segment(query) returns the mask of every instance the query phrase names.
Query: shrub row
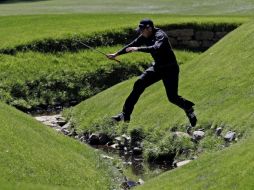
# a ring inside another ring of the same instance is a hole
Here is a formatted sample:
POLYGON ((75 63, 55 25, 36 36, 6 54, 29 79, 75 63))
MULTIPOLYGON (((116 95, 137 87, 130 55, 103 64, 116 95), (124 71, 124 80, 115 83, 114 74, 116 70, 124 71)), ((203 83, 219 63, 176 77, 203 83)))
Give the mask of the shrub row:
MULTIPOLYGON (((0 49, 0 53, 5 54, 9 54, 13 55, 18 52, 23 51, 21 52, 30 51, 36 51, 46 53, 50 53, 63 52, 68 51, 75 52, 81 49, 87 49, 87 47, 78 42, 83 42, 89 45, 94 47, 99 46, 110 46, 118 44, 124 44, 132 39, 134 39, 137 35, 133 29, 127 28, 120 31, 116 31, 104 32, 96 33, 93 35, 88 36, 80 34, 66 36, 65 38, 59 39, 47 38, 47 39, 32 41, 31 43, 19 45, 13 48, 0 49)), ((207 23, 207 24, 189 23, 181 24, 162 25, 158 26, 166 31, 181 29, 193 29, 196 31, 202 31, 223 32, 229 32, 233 30, 238 27, 241 23, 207 23)), ((182 47, 180 48, 191 49, 188 47, 182 47)))
MULTIPOLYGON (((64 107, 68 107, 76 104, 94 95, 99 92, 133 76, 139 75, 150 63, 153 59, 147 54, 140 54, 140 53, 125 55, 119 58, 121 60, 121 64, 110 61, 93 51, 81 51, 77 53, 45 54, 33 52, 19 53, 15 56, 5 55, 0 55, 1 64, 0 65, 0 99, 26 112, 32 112, 36 110, 41 112, 45 111, 50 112, 59 111, 64 107)), ((182 51, 176 51, 179 64, 182 64, 193 58, 199 54, 182 51)), ((107 47, 99 48, 100 51, 107 52, 114 52, 122 46, 115 46, 113 47, 107 47)))
POLYGON ((145 65, 143 64, 129 65, 124 63, 120 65, 115 64, 104 68, 99 68, 95 71, 88 72, 86 73, 76 72, 72 70, 58 70, 54 72, 42 74, 32 80, 23 80, 10 84, 1 84, 0 89, 0 98, 9 104, 14 106, 23 111, 28 112, 38 112, 47 110, 50 112, 55 111, 51 109, 66 107, 76 104, 92 96, 101 91, 133 76, 139 74, 145 65))
POLYGON ((65 38, 61 39, 48 38, 46 39, 34 41, 28 44, 19 45, 13 48, 8 48, 0 50, 0 53, 5 54, 15 55, 18 52, 35 51, 44 53, 48 53, 67 52, 67 51, 76 52, 83 49, 87 49, 88 48, 79 42, 82 42, 92 47, 103 46, 110 46, 118 44, 122 44, 126 43, 127 40, 134 38, 135 34, 134 30, 129 29, 122 31, 109 32, 105 33, 95 33, 95 34, 91 36, 81 35, 70 35, 65 38))

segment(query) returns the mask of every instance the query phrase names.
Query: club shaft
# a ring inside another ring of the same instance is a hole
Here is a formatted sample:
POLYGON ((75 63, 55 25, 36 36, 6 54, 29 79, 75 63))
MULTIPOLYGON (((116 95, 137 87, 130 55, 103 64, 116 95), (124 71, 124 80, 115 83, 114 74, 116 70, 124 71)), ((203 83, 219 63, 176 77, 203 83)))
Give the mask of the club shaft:
POLYGON ((79 41, 79 43, 85 46, 90 49, 95 51, 105 56, 108 56, 106 54, 88 45, 84 43, 79 41))
MULTIPOLYGON (((105 53, 94 48, 82 42, 78 41, 76 41, 90 49, 99 53, 107 57, 107 53, 106 55, 105 53)), ((120 61, 116 59, 111 59, 119 63, 122 63, 120 61)))

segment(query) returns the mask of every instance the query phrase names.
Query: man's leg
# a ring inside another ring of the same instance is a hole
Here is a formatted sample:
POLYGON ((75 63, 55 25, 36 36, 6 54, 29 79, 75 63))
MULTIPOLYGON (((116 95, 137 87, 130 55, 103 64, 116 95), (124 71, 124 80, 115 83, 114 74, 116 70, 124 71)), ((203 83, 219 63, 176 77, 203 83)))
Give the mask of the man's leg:
POLYGON ((163 74, 163 75, 162 79, 166 90, 167 96, 169 101, 174 104, 183 109, 188 117, 192 126, 195 126, 197 121, 197 119, 194 113, 194 111, 193 106, 196 105, 192 102, 178 95, 178 90, 179 72, 179 68, 178 66, 176 67, 171 69, 168 74, 163 74))
POLYGON ((155 72, 153 67, 149 67, 140 77, 134 84, 133 89, 129 96, 127 98, 124 104, 123 108, 123 112, 117 115, 112 117, 114 120, 119 121, 121 120, 128 121, 130 120, 130 115, 132 114, 134 107, 138 100, 140 96, 144 91, 147 87, 157 82, 161 79, 159 75, 155 72))

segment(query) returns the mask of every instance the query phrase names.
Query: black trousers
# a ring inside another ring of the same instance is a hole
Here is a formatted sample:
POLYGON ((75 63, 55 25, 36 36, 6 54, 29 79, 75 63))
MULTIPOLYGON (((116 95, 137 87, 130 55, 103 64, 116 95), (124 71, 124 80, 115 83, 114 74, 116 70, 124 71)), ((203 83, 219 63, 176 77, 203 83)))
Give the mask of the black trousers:
POLYGON ((134 84, 132 92, 130 94, 126 100, 124 105, 123 108, 123 112, 127 115, 131 115, 133 111, 134 107, 138 100, 140 96, 144 91, 146 88, 155 83, 161 80, 162 80, 165 88, 168 99, 170 102, 176 105, 184 110, 189 110, 193 105, 194 107, 194 103, 190 101, 185 99, 178 95, 178 90, 179 70, 179 66, 176 64, 169 68, 157 70, 152 66, 147 69, 139 78, 134 84))

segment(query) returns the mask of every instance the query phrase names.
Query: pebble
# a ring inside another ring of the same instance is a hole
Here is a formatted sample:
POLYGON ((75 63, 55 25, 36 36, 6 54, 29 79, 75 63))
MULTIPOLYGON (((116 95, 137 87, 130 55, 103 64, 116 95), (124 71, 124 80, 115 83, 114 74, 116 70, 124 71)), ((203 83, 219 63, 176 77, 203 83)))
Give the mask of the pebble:
POLYGON ((204 132, 200 130, 201 131, 194 131, 193 134, 193 139, 196 140, 200 140, 205 136, 205 132, 204 132))
POLYGON ((191 162, 193 160, 186 160, 184 161, 178 162, 177 161, 176 166, 179 167, 183 166, 191 162))
POLYGON ((228 142, 230 142, 234 140, 235 140, 236 136, 236 133, 232 131, 228 131, 224 137, 224 140, 228 142))
POLYGON ((102 158, 105 159, 114 160, 114 158, 106 155, 102 155, 102 158))

